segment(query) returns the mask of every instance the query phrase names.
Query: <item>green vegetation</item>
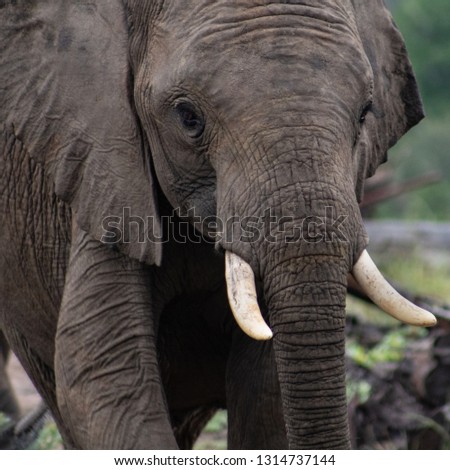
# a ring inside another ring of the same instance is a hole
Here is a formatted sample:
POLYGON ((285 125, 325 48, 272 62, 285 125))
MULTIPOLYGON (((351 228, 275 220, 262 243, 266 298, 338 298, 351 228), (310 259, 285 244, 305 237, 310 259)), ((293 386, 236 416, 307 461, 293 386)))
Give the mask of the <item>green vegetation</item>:
POLYGON ((193 448, 196 450, 212 450, 217 449, 222 450, 227 448, 227 412, 223 410, 217 412, 207 425, 193 448))
POLYGON ((427 118, 403 138, 390 152, 389 162, 385 165, 394 170, 395 180, 402 180, 436 170, 442 177, 441 183, 404 196, 379 206, 376 212, 376 217, 437 220, 450 220, 450 102, 448 87, 450 79, 450 2, 445 0, 391 0, 386 2, 391 9, 396 22, 405 39, 418 81, 425 107, 427 118))
POLYGON ((367 382, 363 380, 357 381, 351 379, 347 377, 346 389, 347 393, 347 400, 349 403, 355 399, 356 399, 359 404, 363 404, 367 402, 371 396, 372 390, 372 386, 367 382))
POLYGON ((0 413, 0 430, 10 422, 9 418, 2 413, 0 413))
POLYGON ((389 2, 395 20, 406 41, 426 106, 433 116, 448 114, 450 106, 450 95, 448 91, 448 84, 450 80, 450 26, 448 20, 450 16, 450 3, 446 0, 398 0, 389 2))
MULTIPOLYGON (((44 427, 40 433, 38 438, 30 448, 32 450, 48 450, 63 449, 62 440, 60 435, 54 422, 48 422, 44 427)), ((4 428, 11 422, 9 418, 2 413, 0 413, 0 434, 4 428)))
POLYGON ((426 330, 422 328, 408 327, 403 326, 393 330, 386 334, 382 341, 372 348, 365 348, 354 340, 348 340, 346 348, 346 354, 357 364, 368 369, 373 368, 376 364, 381 363, 398 362, 402 360, 407 347, 411 339, 416 339, 427 335, 426 330))
POLYGON ((381 257, 378 263, 379 267, 385 275, 416 294, 430 297, 445 303, 450 303, 450 266, 446 265, 436 266, 432 266, 421 260, 418 256, 410 255, 409 257, 401 256, 392 256, 392 253, 389 258, 381 257))
POLYGON ((61 449, 63 448, 62 441, 61 437, 54 422, 50 422, 45 425, 38 438, 35 442, 30 449, 33 450, 50 450, 61 449))

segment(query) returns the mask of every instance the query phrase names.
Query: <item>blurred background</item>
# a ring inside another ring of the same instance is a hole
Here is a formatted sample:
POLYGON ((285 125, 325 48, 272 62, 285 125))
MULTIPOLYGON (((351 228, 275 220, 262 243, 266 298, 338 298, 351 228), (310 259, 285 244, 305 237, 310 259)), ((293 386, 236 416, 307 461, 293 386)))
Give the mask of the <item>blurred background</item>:
POLYGON ((386 169, 392 170, 396 180, 404 180, 436 171, 442 179, 440 183, 402 196, 383 204, 378 205, 375 211, 375 217, 415 220, 450 221, 450 2, 446 0, 386 0, 398 26, 404 37, 419 84, 425 107, 426 119, 408 133, 390 152, 386 169))

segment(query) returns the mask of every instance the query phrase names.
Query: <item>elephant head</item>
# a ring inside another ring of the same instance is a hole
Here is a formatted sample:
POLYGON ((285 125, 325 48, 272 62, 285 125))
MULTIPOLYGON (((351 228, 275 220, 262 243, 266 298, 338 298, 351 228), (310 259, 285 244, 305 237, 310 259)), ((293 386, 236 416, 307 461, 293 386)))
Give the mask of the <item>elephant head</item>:
MULTIPOLYGON (((350 272, 386 310, 398 312, 398 297, 388 302, 378 273, 366 255, 367 238, 358 207, 365 181, 386 158, 387 149, 423 117, 422 105, 404 44, 382 0, 216 1, 200 0, 104 1, 93 4, 82 2, 41 2, 24 9, 23 26, 34 27, 33 46, 49 52, 26 62, 19 55, 15 72, 29 73, 32 96, 13 104, 25 119, 14 130, 37 160, 45 154, 45 163, 53 176, 56 195, 71 205, 76 223, 98 241, 104 237, 104 219, 121 218, 126 207, 146 225, 123 225, 106 241, 134 259, 158 266, 164 257, 164 247, 158 240, 161 233, 158 196, 160 190, 174 208, 199 219, 198 230, 211 237, 208 222, 213 218, 222 227, 213 234, 217 251, 226 253, 227 280, 231 306, 242 328, 257 339, 269 339, 272 335, 289 446, 293 448, 345 448, 349 446, 345 383, 345 304, 347 277, 350 272), (56 37, 38 23, 45 24, 49 8, 56 37), (42 127, 50 123, 55 132, 44 141, 42 127), (258 301, 264 305, 262 321, 258 301), (257 298, 254 276, 260 290, 257 298)), ((418 310, 411 318, 409 305, 399 316, 415 324, 433 324, 433 318, 418 310)))
MULTIPOLYGON (((347 273, 351 272, 387 310, 401 315, 402 310, 383 300, 393 292, 376 295, 382 282, 365 251, 367 240, 358 208, 363 182, 385 159, 387 150, 405 132, 422 118, 421 102, 403 42, 381 1, 301 2, 242 2, 232 6, 227 2, 186 2, 186 8, 180 9, 163 4, 152 22, 148 9, 129 13, 134 26, 131 51, 137 112, 149 139, 156 176, 171 204, 187 213, 194 209, 203 220, 215 215, 223 224, 236 217, 241 223, 236 230, 222 230, 216 245, 227 252, 227 277, 230 300, 240 325, 256 339, 269 339, 272 333, 261 318, 251 277, 254 272, 262 286, 267 319, 272 331, 289 444, 292 448, 329 446, 335 448, 348 446, 344 360, 344 316, 347 273), (249 219, 261 222, 259 236, 249 241, 238 232, 249 219), (141 34, 143 23, 149 24, 150 38, 141 34)), ((418 323, 434 322, 432 318, 418 311, 418 323)))

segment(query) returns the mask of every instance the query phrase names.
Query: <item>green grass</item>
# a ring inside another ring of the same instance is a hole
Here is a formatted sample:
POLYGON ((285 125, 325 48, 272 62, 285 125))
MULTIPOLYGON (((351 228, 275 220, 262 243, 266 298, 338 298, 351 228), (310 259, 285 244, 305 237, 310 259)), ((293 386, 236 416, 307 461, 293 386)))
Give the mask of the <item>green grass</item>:
POLYGON ((49 450, 62 449, 63 447, 62 439, 54 422, 50 422, 45 425, 38 438, 32 446, 31 449, 34 450, 49 450))
POLYGON ((432 266, 424 261, 420 260, 418 256, 413 254, 411 257, 394 257, 388 261, 381 258, 380 268, 383 269, 383 273, 391 279, 402 285, 417 294, 433 297, 444 302, 450 303, 450 266, 432 266))

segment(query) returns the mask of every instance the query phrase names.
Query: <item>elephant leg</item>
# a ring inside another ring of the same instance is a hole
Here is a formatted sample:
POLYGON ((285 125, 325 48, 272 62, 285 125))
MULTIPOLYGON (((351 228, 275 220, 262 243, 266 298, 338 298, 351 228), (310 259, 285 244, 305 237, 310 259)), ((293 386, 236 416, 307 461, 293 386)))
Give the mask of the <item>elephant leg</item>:
POLYGON ((177 442, 180 449, 185 450, 190 450, 193 448, 194 444, 204 428, 209 421, 214 415, 218 409, 218 408, 211 406, 206 406, 182 412, 178 412, 172 415, 172 424, 177 442))
POLYGON ((288 445, 282 409, 280 390, 277 374, 276 365, 271 342, 257 342, 244 335, 240 330, 236 330, 231 347, 227 371, 228 444, 228 449, 287 449, 288 445))
POLYGON ((81 448, 142 449, 176 449, 177 445, 172 430, 161 381, 156 349, 156 320, 152 314, 153 304, 151 296, 152 277, 150 269, 93 239, 74 224, 70 257, 56 337, 55 371, 58 405, 73 434, 76 446, 81 448))

